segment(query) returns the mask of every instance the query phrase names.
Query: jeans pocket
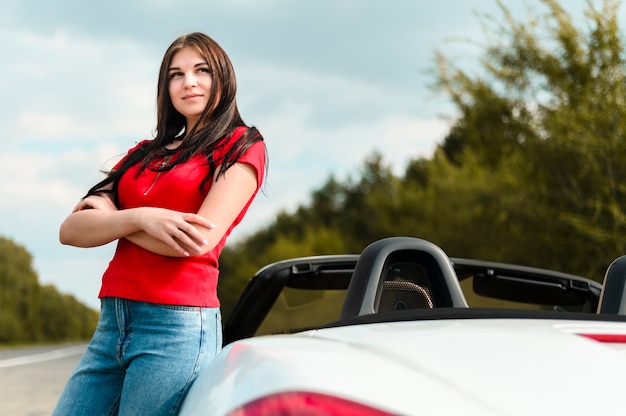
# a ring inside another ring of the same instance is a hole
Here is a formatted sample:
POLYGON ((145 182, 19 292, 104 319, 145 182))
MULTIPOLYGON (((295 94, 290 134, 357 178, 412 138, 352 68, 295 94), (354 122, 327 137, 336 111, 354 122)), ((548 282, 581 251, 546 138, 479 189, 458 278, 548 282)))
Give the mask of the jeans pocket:
POLYGON ((167 310, 178 311, 197 312, 201 310, 203 308, 196 306, 195 306, 173 305, 167 304, 154 304, 154 306, 163 309, 167 310))

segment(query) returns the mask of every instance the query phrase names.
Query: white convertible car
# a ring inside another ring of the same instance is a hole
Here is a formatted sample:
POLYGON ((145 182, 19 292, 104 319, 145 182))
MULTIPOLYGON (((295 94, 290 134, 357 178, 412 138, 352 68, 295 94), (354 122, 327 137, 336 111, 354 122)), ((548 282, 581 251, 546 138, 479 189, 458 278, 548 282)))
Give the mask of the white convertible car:
POLYGON ((591 280, 557 272, 505 264, 450 258, 431 242, 409 237, 393 237, 374 242, 359 255, 318 256, 283 261, 264 267, 251 279, 224 327, 225 346, 209 368, 200 375, 186 398, 180 415, 243 416, 300 415, 312 416, 443 415, 624 415, 626 391, 626 255, 610 264, 602 285, 591 280))

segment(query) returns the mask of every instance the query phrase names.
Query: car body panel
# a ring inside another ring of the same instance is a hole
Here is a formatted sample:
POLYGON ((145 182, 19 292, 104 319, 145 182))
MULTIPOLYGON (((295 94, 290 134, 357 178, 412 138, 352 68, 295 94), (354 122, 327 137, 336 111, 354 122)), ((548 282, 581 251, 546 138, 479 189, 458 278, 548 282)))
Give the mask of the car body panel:
POLYGON ((292 335, 265 336, 241 341, 227 346, 217 360, 197 380, 189 394, 197 400, 188 401, 181 415, 204 414, 223 415, 249 401, 278 392, 298 390, 324 392, 359 401, 394 414, 423 414, 438 415, 461 414, 499 415, 610 414, 623 405, 623 376, 626 372, 626 344, 610 344, 597 342, 578 335, 582 333, 606 333, 626 335, 626 323, 521 319, 446 319, 422 321, 389 322, 314 330, 292 335))
POLYGON ((224 327, 225 347, 195 381, 184 402, 181 415, 231 416, 233 411, 258 400, 289 392, 320 393, 358 403, 396 415, 445 415, 458 414, 485 415, 623 414, 623 376, 626 372, 626 255, 609 266, 602 284, 586 278, 548 270, 477 260, 448 258, 442 250, 427 241, 406 237, 393 237, 372 243, 359 255, 318 256, 286 260, 263 267, 249 282, 224 327), (427 298, 428 302, 415 303, 397 294, 399 286, 409 288, 410 295, 427 298), (389 295, 394 300, 388 308, 389 295))

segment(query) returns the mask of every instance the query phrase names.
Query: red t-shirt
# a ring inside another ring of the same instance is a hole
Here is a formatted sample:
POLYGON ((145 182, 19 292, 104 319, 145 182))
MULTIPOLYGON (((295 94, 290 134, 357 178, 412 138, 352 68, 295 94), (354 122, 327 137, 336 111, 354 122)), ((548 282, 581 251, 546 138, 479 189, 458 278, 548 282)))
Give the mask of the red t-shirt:
MULTIPOLYGON (((257 189, 215 248, 202 256, 172 257, 155 254, 138 246, 124 238, 119 239, 114 256, 103 276, 99 297, 117 297, 153 303, 208 307, 216 307, 220 305, 217 295, 218 265, 218 258, 232 230, 243 218, 249 206, 259 190, 263 180, 265 165, 265 146, 262 140, 251 146, 237 162, 252 165, 257 174, 257 189)), ((197 213, 211 186, 211 181, 207 182, 204 192, 200 192, 200 184, 207 174, 209 169, 205 156, 199 155, 167 171, 157 172, 146 168, 137 179, 136 174, 140 166, 133 166, 121 177, 118 188, 118 194, 120 209, 125 209, 146 206, 166 208, 182 212, 190 212, 197 213)), ((238 127, 230 140, 233 142, 245 131, 247 127, 238 127)), ((231 146, 224 146, 219 152, 224 152, 231 146)))

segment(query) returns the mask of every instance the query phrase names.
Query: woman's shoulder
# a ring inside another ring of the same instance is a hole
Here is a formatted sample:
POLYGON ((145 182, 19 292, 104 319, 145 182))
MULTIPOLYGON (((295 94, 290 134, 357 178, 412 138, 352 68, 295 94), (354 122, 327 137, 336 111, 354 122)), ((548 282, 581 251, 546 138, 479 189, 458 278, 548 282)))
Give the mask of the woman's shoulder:
POLYGON ((222 149, 225 151, 233 147, 238 147, 242 145, 242 144, 251 140, 254 142, 262 140, 262 137, 256 128, 244 125, 236 126, 225 135, 222 138, 218 143, 215 149, 222 149))
POLYGON ((250 129, 251 128, 245 125, 241 125, 233 128, 232 132, 232 136, 236 136, 236 137, 240 136, 244 133, 250 129))
POLYGON ((260 134, 256 128, 256 127, 247 126, 245 125, 240 125, 242 126, 238 126, 234 127, 230 135, 229 135, 232 141, 235 141, 242 137, 245 134, 252 134, 261 136, 260 135, 260 134))

